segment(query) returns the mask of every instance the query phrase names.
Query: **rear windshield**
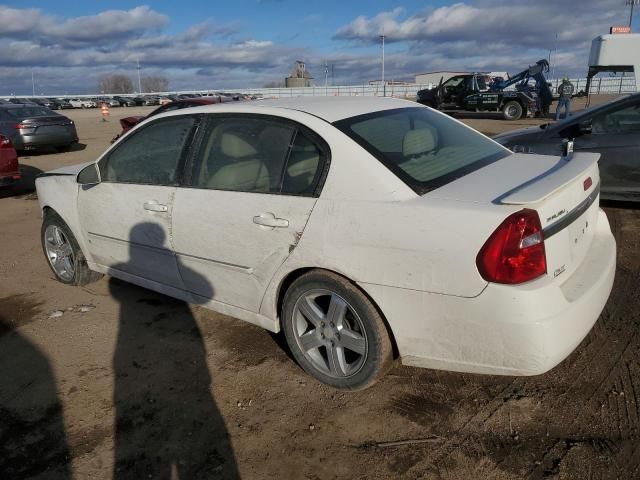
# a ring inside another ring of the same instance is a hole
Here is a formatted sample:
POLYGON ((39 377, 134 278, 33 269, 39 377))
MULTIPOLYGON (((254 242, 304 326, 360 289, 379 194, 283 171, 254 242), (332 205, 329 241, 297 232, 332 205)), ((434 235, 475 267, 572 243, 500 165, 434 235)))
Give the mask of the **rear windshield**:
POLYGON ((23 118, 41 116, 45 116, 56 115, 56 113, 47 108, 39 106, 25 106, 25 107, 6 109, 5 111, 11 116, 17 118, 23 118))
POLYGON ((423 194, 509 155, 509 151, 474 130, 464 126, 444 115, 423 107, 411 107, 377 112, 338 121, 334 125, 361 145, 419 194, 423 194))

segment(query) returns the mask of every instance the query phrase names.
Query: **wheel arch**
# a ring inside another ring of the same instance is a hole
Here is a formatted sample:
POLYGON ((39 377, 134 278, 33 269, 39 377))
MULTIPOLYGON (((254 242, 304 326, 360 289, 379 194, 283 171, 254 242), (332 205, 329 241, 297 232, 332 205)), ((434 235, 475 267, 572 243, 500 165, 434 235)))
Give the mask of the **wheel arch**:
POLYGON ((393 359, 399 358, 399 351, 393 330, 384 313, 369 293, 360 285, 341 272, 326 268, 318 267, 299 267, 289 272, 283 277, 278 286, 276 293, 276 322, 282 331, 282 311, 285 295, 289 287, 299 278, 305 274, 312 271, 321 271, 328 272, 343 278, 355 286, 360 291, 364 294, 378 312, 383 320, 393 348, 393 359))
POLYGON ((92 260, 89 254, 85 239, 81 234, 79 223, 68 217, 63 208, 61 209, 57 209, 48 202, 44 202, 41 206, 42 217, 43 221, 46 215, 56 215, 62 220, 72 233, 78 245, 84 256, 88 261, 92 260))

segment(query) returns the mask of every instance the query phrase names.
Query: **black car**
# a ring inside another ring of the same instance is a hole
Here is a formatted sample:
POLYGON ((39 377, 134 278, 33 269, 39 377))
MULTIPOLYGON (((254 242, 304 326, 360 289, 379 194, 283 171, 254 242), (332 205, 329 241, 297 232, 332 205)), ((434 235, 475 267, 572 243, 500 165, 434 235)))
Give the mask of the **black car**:
POLYGON ((58 109, 72 109, 73 107, 69 101, 65 99, 59 98, 51 98, 48 100, 50 100, 58 104, 58 109))
POLYGON ((59 104, 51 99, 47 98, 40 97, 38 98, 32 98, 28 99, 31 103, 45 107, 51 110, 56 110, 60 109, 60 108, 59 104))
POLYGON ((24 98, 13 98, 9 99, 9 103, 20 105, 35 105, 30 99, 24 98))
POLYGON ((134 99, 130 97, 114 96, 113 99, 119 102, 121 107, 133 107, 137 106, 136 100, 135 102, 134 99))
POLYGON ((640 201, 640 94, 633 94, 603 105, 594 106, 556 123, 547 123, 539 126, 516 130, 495 136, 493 139, 515 152, 554 155, 561 155, 564 140, 574 139, 574 152, 593 152, 601 154, 600 161, 601 198, 611 200, 640 201))

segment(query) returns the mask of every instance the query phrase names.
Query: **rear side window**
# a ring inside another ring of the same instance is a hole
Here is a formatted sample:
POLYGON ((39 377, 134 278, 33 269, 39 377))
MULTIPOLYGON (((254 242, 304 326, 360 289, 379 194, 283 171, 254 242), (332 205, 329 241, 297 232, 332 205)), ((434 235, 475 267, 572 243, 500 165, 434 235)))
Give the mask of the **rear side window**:
POLYGON ((414 107, 388 110, 346 119, 333 124, 361 145, 419 194, 423 194, 448 183, 510 154, 510 152, 481 134, 460 124, 444 115, 423 107, 414 107))
POLYGON ((45 116, 56 115, 56 113, 47 108, 39 106, 25 106, 27 107, 15 108, 6 110, 8 114, 12 117, 17 118, 24 118, 41 116, 45 116))
POLYGON ((260 193, 303 195, 312 196, 315 192, 325 165, 326 155, 309 133, 305 132, 295 124, 270 117, 250 116, 239 116, 231 117, 211 116, 204 132, 197 160, 192 173, 191 186, 205 189, 238 191, 260 193))
POLYGON ((164 118, 150 124, 141 129, 131 133, 105 160, 100 162, 101 177, 103 181, 123 183, 131 183, 155 185, 175 185, 178 181, 178 173, 183 150, 190 138, 196 119, 191 116, 182 116, 164 118))

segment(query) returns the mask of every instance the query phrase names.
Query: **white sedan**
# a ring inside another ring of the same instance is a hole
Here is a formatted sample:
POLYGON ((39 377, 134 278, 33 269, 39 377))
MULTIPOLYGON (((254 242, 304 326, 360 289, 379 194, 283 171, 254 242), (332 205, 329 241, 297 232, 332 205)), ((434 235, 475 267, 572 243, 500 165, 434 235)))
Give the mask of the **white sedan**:
POLYGON ((69 102, 72 106, 74 108, 93 108, 97 107, 97 103, 93 101, 88 99, 82 99, 78 98, 76 99, 70 99, 69 102))
POLYGON ((343 389, 362 389, 381 377, 397 357, 406 365, 469 372, 514 375, 540 374, 555 366, 574 350, 595 323, 611 291, 615 270, 615 243, 605 214, 599 207, 598 155, 578 154, 564 158, 513 153, 461 123, 431 109, 402 99, 356 98, 300 98, 196 107, 154 116, 123 137, 94 163, 52 171, 36 181, 43 216, 42 245, 54 275, 65 284, 82 285, 105 274, 254 323, 276 333, 281 330, 301 367, 322 382, 343 389))

